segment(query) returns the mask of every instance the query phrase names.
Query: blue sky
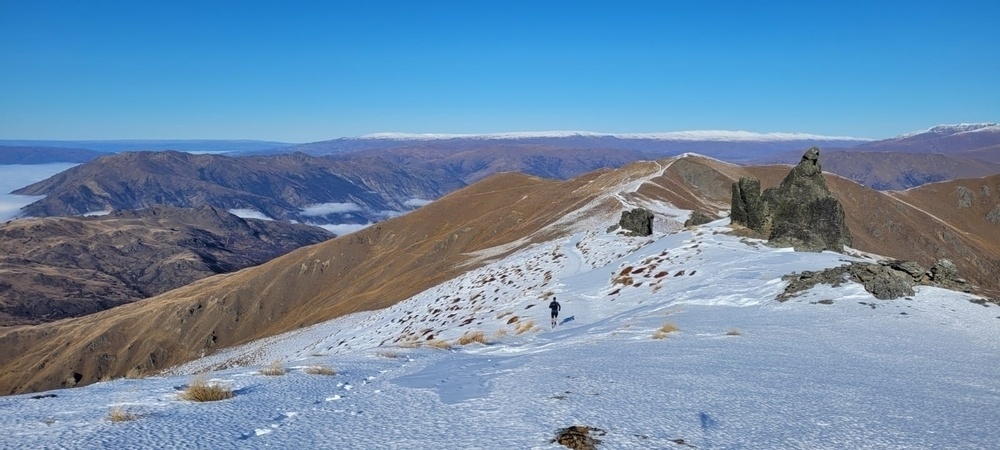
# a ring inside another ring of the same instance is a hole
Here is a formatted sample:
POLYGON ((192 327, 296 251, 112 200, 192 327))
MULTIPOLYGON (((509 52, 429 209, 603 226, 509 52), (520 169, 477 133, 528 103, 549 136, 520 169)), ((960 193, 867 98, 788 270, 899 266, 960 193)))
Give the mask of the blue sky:
POLYGON ((432 1, 422 2, 86 1, 0 0, 0 139, 259 139, 305 142, 377 132, 460 133, 556 130, 583 130, 607 132, 655 132, 704 129, 801 132, 866 137, 886 137, 943 123, 1000 121, 1000 2, 852 2, 742 2, 432 1))

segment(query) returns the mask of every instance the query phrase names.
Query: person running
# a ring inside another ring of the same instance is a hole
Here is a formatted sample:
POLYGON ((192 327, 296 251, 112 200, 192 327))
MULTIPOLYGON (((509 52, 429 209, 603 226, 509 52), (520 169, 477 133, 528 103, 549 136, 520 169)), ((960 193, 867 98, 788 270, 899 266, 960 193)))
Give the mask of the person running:
POLYGON ((557 319, 559 312, 561 309, 561 305, 557 302, 554 296, 551 302, 550 301, 549 307, 551 311, 551 324, 554 329, 557 323, 557 319))

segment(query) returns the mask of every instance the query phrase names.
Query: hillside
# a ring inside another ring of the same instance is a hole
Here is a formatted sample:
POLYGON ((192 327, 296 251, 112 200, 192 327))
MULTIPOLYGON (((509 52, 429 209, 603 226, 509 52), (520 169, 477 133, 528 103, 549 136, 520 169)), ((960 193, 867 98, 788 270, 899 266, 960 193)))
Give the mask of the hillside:
POLYGON ((105 216, 16 220, 0 225, 0 274, 0 326, 46 322, 89 314, 159 294, 215 274, 231 272, 259 264, 299 247, 314 244, 334 236, 326 231, 306 225, 241 218, 210 207, 187 209, 160 206, 141 211, 117 211, 105 216))
POLYGON ((462 185, 461 181, 445 176, 429 176, 417 170, 405 169, 382 160, 368 158, 350 162, 311 157, 303 154, 245 157, 202 155, 167 151, 124 153, 100 158, 13 192, 20 195, 42 195, 46 197, 22 209, 26 215, 42 217, 76 215, 115 209, 140 209, 160 205, 190 207, 206 205, 222 209, 253 211, 269 218, 321 224, 330 223, 368 223, 383 219, 388 214, 409 210, 408 201, 433 199, 462 185))
POLYGON ((915 295, 888 301, 875 299, 858 284, 822 285, 784 302, 777 301, 786 273, 831 267, 868 258, 834 253, 801 253, 772 248, 732 235, 724 220, 686 231, 677 227, 687 213, 665 204, 639 202, 654 209, 663 226, 653 237, 631 238, 597 229, 593 220, 562 221, 564 236, 542 241, 413 295, 386 309, 350 315, 228 350, 174 369, 170 375, 102 382, 78 389, 0 398, 0 408, 17 412, 0 418, 0 447, 158 447, 164 442, 187 448, 563 448, 556 441, 562 428, 583 425, 600 448, 987 448, 1000 437, 991 420, 1000 410, 1000 347, 996 330, 998 307, 974 305, 972 296, 935 288, 919 288, 915 295), (233 391, 233 399, 201 404, 181 399, 179 395, 199 378, 233 391), (549 328, 547 302, 556 297, 563 305, 559 326, 549 328))
MULTIPOLYGON (((208 278, 144 301, 73 320, 8 330, 0 335, 0 392, 17 393, 92 382, 108 376, 120 376, 132 370, 151 371, 190 361, 199 355, 322 322, 350 313, 385 308, 514 251, 569 235, 575 229, 603 230, 616 221, 622 210, 636 205, 673 203, 678 208, 702 209, 710 213, 728 208, 731 180, 753 173, 761 178, 764 186, 778 184, 788 167, 743 168, 703 157, 689 155, 660 161, 635 163, 616 170, 603 170, 562 182, 509 173, 490 177, 408 214, 345 236, 293 252, 262 265, 232 274, 208 278)), ((858 249, 925 263, 941 257, 952 257, 964 277, 994 290, 996 281, 986 264, 992 256, 964 234, 935 225, 925 213, 845 179, 828 174, 827 183, 842 202, 858 249)))

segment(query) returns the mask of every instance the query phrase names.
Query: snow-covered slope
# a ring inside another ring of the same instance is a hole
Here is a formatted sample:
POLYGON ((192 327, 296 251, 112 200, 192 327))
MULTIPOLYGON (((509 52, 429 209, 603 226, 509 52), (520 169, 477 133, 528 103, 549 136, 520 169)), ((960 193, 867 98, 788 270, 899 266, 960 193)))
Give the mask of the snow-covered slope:
POLYGON ((819 287, 783 303, 774 300, 783 289, 782 274, 835 266, 864 256, 791 252, 730 234, 725 220, 685 231, 675 225, 686 213, 664 204, 657 207, 662 231, 644 239, 608 233, 580 222, 570 235, 533 246, 430 289, 392 307, 349 316, 212 355, 157 377, 108 381, 82 388, 0 398, 0 448, 477 448, 564 448, 551 442, 558 428, 581 424, 604 430, 603 448, 991 448, 1000 440, 994 421, 1000 410, 1000 308, 973 304, 969 295, 924 286, 909 298, 880 302, 854 283, 819 287), (206 371, 209 378, 234 389, 235 398, 214 403, 194 403, 177 398, 194 373, 206 371), (547 302, 554 295, 562 305, 558 326, 550 328, 547 302), (457 339, 481 331, 488 344, 456 345, 457 339), (115 408, 137 415, 134 421, 111 422, 107 416, 115 408), (258 370, 276 360, 288 373, 267 377, 258 370), (309 375, 305 368, 330 365, 337 375, 309 375))

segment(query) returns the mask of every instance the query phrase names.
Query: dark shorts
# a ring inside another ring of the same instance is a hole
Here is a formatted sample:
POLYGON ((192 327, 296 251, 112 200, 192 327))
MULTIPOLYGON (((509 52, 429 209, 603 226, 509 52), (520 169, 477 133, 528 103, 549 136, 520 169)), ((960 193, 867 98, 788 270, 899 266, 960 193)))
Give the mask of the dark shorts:
POLYGON ((553 310, 551 313, 551 317, 554 318, 556 318, 558 315, 558 311, 553 310))

